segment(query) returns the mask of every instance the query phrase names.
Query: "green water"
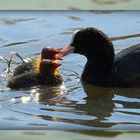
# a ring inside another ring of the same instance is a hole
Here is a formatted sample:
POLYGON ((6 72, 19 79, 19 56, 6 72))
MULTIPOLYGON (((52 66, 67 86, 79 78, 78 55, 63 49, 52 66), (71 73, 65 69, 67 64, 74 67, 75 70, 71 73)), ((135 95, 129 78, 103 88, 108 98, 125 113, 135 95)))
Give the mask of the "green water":
POLYGON ((82 3, 81 0, 0 0, 0 8, 1 10, 6 9, 14 9, 12 10, 18 9, 23 10, 21 9, 28 10, 49 10, 107 10, 130 10, 135 9, 139 10, 140 8, 140 1, 138 0, 82 0, 82 3))
POLYGON ((19 140, 17 139, 25 140, 32 139, 37 140, 39 139, 44 140, 48 139, 59 140, 93 140, 112 140, 133 140, 131 139, 139 140, 139 132, 123 132, 119 131, 115 132, 113 131, 107 132, 103 131, 97 132, 99 131, 77 131, 73 132, 67 131, 49 131, 51 130, 46 131, 42 131, 38 130, 39 131, 25 130, 21 130, 19 131, 0 131, 0 133, 1 139, 12 140, 10 139, 19 140))

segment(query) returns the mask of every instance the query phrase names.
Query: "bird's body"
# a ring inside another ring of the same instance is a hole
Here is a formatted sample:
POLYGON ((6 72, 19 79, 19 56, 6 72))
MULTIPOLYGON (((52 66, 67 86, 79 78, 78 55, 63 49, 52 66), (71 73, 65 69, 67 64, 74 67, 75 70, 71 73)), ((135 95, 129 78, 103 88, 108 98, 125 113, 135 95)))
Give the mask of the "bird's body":
POLYGON ((132 46, 129 48, 125 49, 121 51, 117 54, 116 55, 114 61, 114 69, 116 70, 114 70, 116 74, 119 79, 118 84, 122 85, 123 86, 140 86, 140 44, 135 44, 137 45, 132 46))
MULTIPOLYGON (((62 84, 63 80, 63 79, 60 72, 58 68, 60 65, 61 64, 55 61, 43 59, 40 63, 39 69, 37 70, 33 69, 33 71, 32 72, 30 68, 29 72, 28 70, 20 74, 14 75, 8 79, 8 83, 7 86, 12 89, 28 88, 34 86, 42 85, 49 86, 60 86, 62 84)), ((26 66, 24 70, 27 68, 26 66)), ((23 67, 22 65, 20 68, 23 67)), ((31 66, 30 63, 29 66, 31 66)))
POLYGON ((32 59, 31 59, 25 62, 18 65, 14 68, 12 72, 13 76, 19 75, 30 71, 34 71, 35 62, 34 64, 35 59, 38 59, 36 58, 32 59))
POLYGON ((40 73, 31 72, 28 72, 21 74, 13 77, 8 80, 8 87, 12 89, 28 88, 34 86, 42 85, 49 86, 58 86, 62 84, 63 79, 60 73, 59 73, 56 75, 51 75, 53 76, 48 75, 44 75, 46 76, 40 74, 40 73))
POLYGON ((63 56, 64 56, 72 52, 77 53, 83 55, 87 58, 87 62, 84 68, 81 78, 83 84, 91 84, 99 86, 112 87, 131 87, 140 86, 140 44, 135 45, 123 50, 117 54, 115 56, 113 45, 108 36, 101 31, 95 28, 86 28, 81 30, 80 30, 75 33, 71 44, 63 49, 63 56))

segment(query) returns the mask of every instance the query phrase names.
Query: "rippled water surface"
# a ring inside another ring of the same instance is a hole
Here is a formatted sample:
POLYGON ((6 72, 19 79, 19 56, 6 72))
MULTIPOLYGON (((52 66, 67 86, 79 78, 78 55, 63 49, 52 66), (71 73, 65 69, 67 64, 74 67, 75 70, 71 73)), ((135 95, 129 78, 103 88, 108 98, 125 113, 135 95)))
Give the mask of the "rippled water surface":
MULTIPOLYGON (((126 88, 122 89, 116 88, 106 88, 94 87, 90 88, 90 91, 81 85, 80 78, 86 60, 83 56, 72 54, 64 58, 63 64, 60 70, 64 78, 64 85, 61 89, 51 88, 46 89, 38 87, 34 87, 30 89, 23 90, 9 90, 6 86, 6 79, 7 81, 6 72, 7 64, 1 60, 0 63, 0 75, 1 73, 0 82, 0 129, 70 129, 103 130, 136 129, 136 130, 140 129, 140 88, 126 88)), ((9 59, 10 52, 16 51, 24 58, 33 57, 40 53, 41 49, 46 46, 61 48, 66 45, 71 41, 72 33, 75 30, 82 27, 93 26, 100 29, 109 35, 113 42, 116 53, 123 49, 140 42, 140 11, 116 11, 112 12, 90 11, 50 11, 2 11, 0 13, 0 56, 3 56, 9 59)), ((13 61, 20 62, 19 58, 15 57, 13 61)), ((15 64, 11 65, 15 67, 15 64)))

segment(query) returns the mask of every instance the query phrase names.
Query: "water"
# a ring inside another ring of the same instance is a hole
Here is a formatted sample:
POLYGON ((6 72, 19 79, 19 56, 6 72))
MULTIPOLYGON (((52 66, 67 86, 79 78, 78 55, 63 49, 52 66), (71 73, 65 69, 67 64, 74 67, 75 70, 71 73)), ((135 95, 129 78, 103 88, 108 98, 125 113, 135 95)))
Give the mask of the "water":
MULTIPOLYGON (((136 88, 126 88, 122 89, 116 88, 103 88, 93 87, 89 90, 82 86, 80 82, 80 77, 86 60, 83 56, 72 54, 65 57, 61 70, 64 78, 64 86, 60 89, 45 89, 37 87, 34 87, 30 89, 22 90, 11 90, 7 89, 6 84, 5 70, 7 66, 3 61, 0 61, 0 75, 1 73, 0 82, 0 129, 54 129, 69 130, 73 129, 88 130, 118 130, 122 129, 133 130, 140 130, 140 89, 136 88)), ((41 49, 46 46, 61 48, 68 44, 71 40, 73 31, 82 27, 93 26, 100 29, 106 33, 112 38, 117 38, 113 42, 116 53, 123 49, 135 44, 139 43, 140 37, 139 35, 140 31, 140 11, 109 11, 107 12, 95 11, 31 11, 0 11, 0 55, 9 58, 10 52, 16 51, 24 58, 33 57, 40 53, 41 49), (124 35, 127 38, 121 39, 124 35)), ((14 61, 18 62, 22 61, 15 56, 14 61)))
POLYGON ((12 139, 19 140, 17 139, 26 140, 30 140, 31 138, 35 140, 41 139, 42 140, 48 139, 59 140, 78 140, 76 139, 85 140, 94 140, 92 139, 99 140, 116 140, 120 140, 125 139, 130 140, 134 138, 134 136, 136 140, 139 140, 139 133, 137 132, 125 132, 125 133, 121 131, 115 131, 107 132, 101 131, 103 132, 97 131, 63 131, 52 131, 46 130, 48 131, 41 130, 43 131, 33 130, 20 130, 16 131, 17 130, 13 131, 0 131, 1 139, 11 140, 12 139))
POLYGON ((0 0, 0 9, 2 10, 4 9, 9 10, 140 10, 140 1, 138 0, 83 0, 81 3, 81 0, 68 0, 70 1, 62 0, 38 0, 30 0, 26 1, 20 0, 0 0))

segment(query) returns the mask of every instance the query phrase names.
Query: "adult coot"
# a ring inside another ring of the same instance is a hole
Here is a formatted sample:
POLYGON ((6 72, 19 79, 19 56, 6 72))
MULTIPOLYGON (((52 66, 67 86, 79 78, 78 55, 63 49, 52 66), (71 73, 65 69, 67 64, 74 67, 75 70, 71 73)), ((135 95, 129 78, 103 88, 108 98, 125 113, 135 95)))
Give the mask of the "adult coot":
POLYGON ((63 79, 59 71, 59 68, 58 68, 61 64, 56 61, 52 60, 43 59, 40 63, 39 70, 37 71, 30 71, 14 76, 10 77, 8 81, 8 85, 7 86, 12 89, 26 88, 39 85, 54 86, 58 86, 62 84, 63 80, 63 79))
POLYGON ((87 61, 83 72, 81 78, 83 84, 90 84, 99 86, 114 87, 136 87, 140 86, 140 44, 135 45, 121 51, 117 54, 115 56, 113 45, 111 41, 107 35, 101 31, 95 28, 89 27, 79 30, 78 30, 74 33, 72 41, 69 45, 62 50, 62 56, 64 56, 70 53, 78 53, 85 56, 87 59, 87 61))

